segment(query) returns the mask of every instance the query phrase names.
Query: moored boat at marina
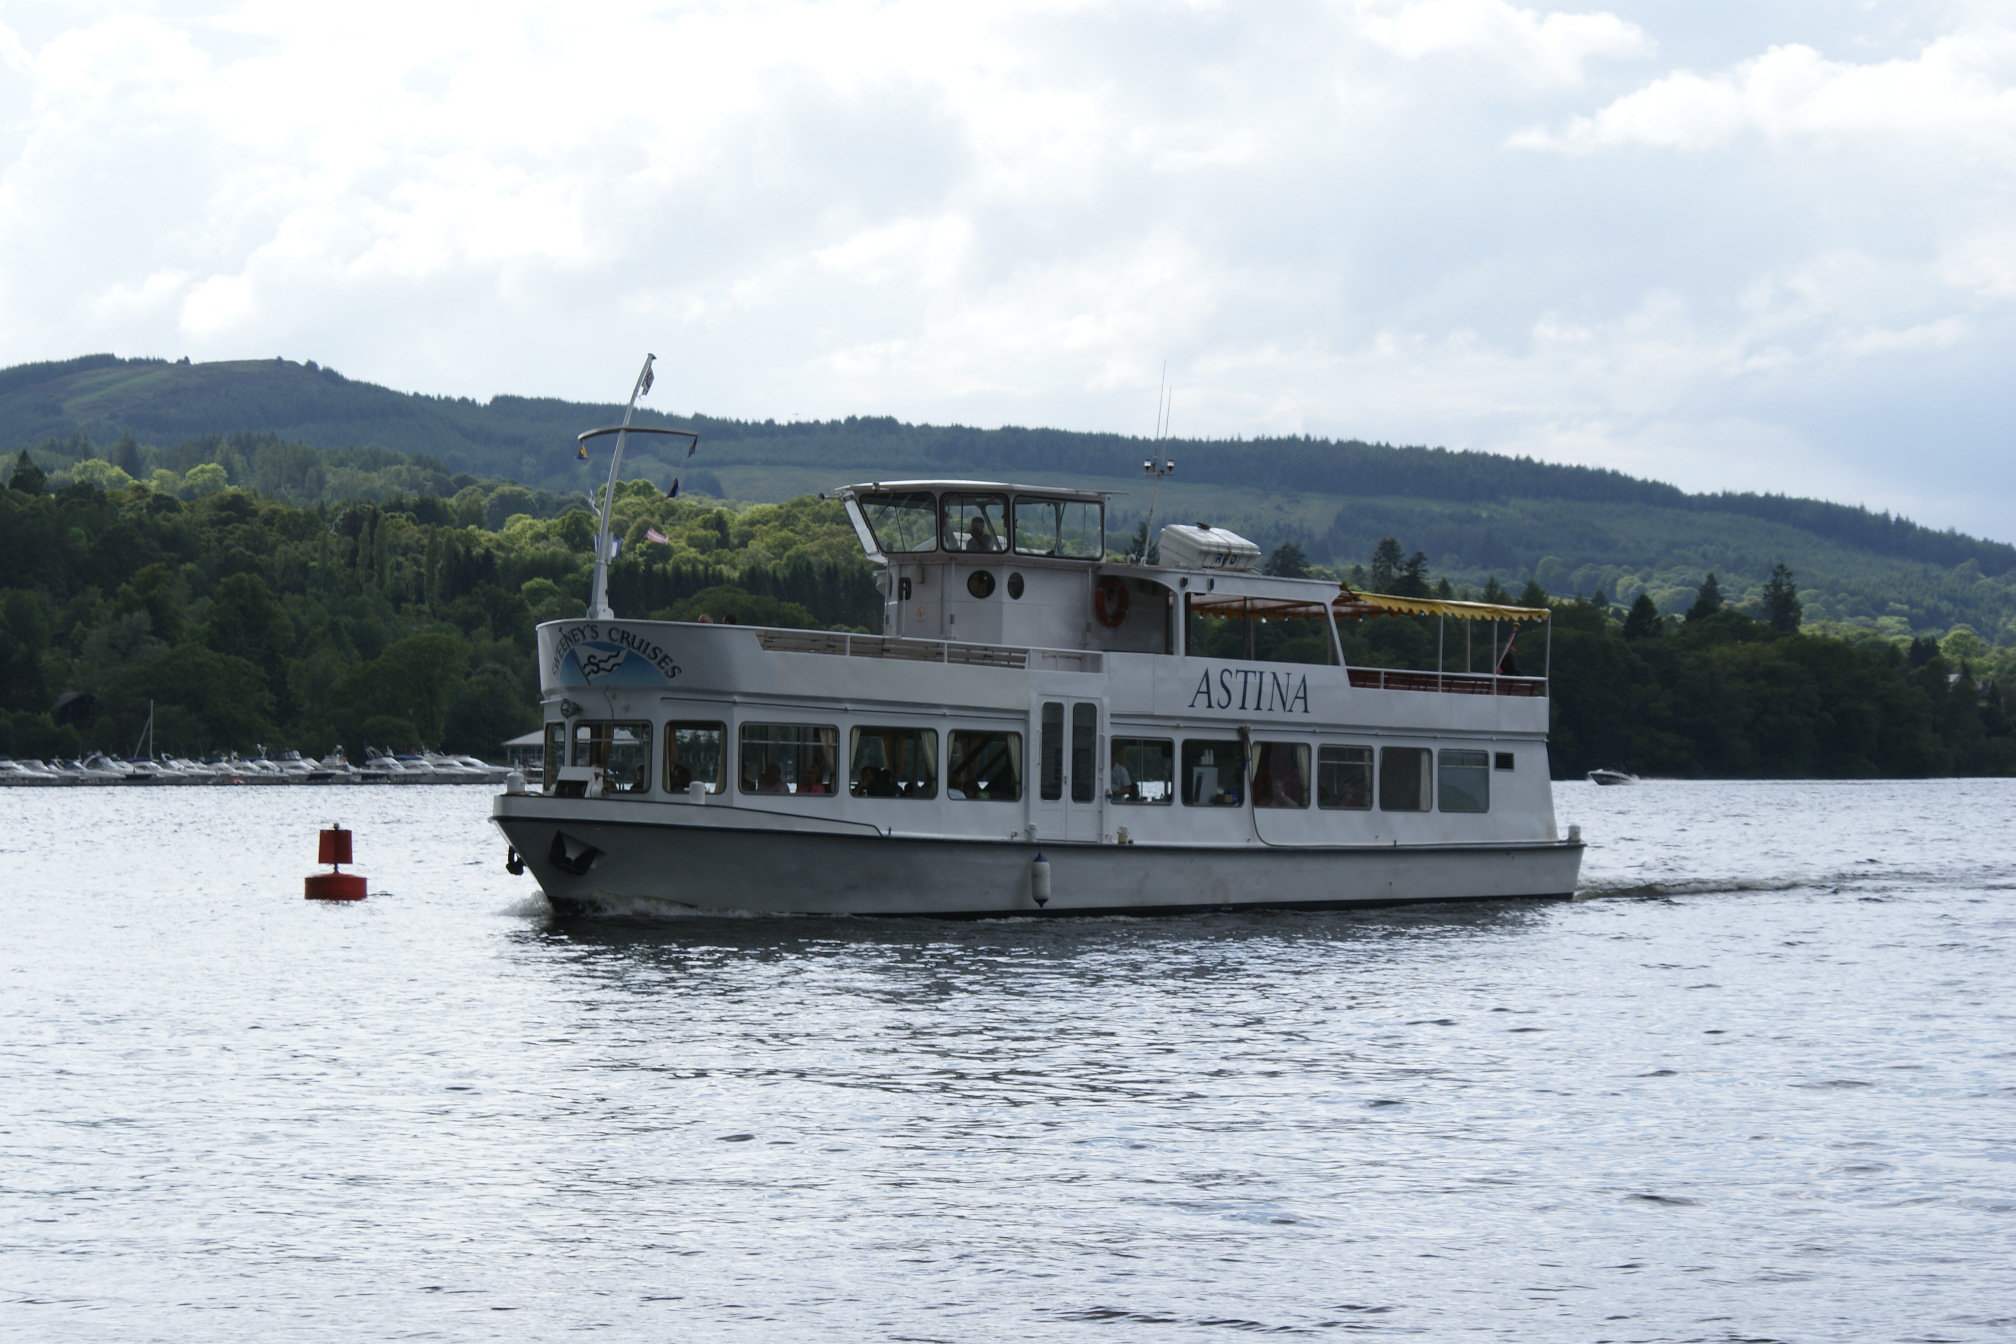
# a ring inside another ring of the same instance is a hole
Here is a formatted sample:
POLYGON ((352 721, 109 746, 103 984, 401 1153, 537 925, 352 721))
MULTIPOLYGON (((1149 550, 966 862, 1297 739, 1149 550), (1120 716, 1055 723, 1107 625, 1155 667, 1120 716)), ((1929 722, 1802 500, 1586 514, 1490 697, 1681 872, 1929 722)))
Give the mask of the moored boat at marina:
POLYGON ((1158 564, 1107 553, 1103 493, 995 482, 923 480, 852 485, 835 491, 880 577, 884 629, 872 634, 617 618, 605 601, 609 524, 606 501, 589 614, 540 626, 537 645, 546 723, 542 782, 498 795, 492 816, 557 908, 651 912, 984 916, 1130 913, 1570 896, 1584 849, 1578 834, 1557 835, 1547 761, 1548 680, 1510 670, 1511 631, 1547 621, 1546 610, 1368 594, 1334 582, 1258 574, 1258 547, 1220 528, 1163 528, 1158 564), (1467 639, 1461 672, 1349 666, 1338 623, 1411 615, 1488 631, 1481 673, 1467 639))

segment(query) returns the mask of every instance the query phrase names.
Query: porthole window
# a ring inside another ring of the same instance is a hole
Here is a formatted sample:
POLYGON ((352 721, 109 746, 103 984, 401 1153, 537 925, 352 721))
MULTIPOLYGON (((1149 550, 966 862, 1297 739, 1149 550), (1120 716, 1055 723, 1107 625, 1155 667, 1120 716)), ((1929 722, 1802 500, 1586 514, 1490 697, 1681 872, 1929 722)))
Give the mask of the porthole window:
POLYGON ((995 588, 995 580, 992 574, 984 570, 977 570, 970 575, 966 585, 970 594, 977 599, 984 599, 991 596, 995 588))
POLYGON ((1006 586, 1008 594, 1011 599, 1020 599, 1024 593, 1025 585, 1023 577, 1019 572, 1014 572, 1009 575, 1006 586))

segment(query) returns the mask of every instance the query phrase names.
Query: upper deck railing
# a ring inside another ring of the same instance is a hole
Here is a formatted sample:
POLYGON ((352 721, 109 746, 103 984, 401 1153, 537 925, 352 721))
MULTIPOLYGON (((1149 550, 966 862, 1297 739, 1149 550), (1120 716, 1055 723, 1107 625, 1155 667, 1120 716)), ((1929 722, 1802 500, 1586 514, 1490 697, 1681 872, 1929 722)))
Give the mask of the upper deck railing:
POLYGON ((1003 668, 1103 672, 1104 655, 1099 651, 1016 647, 842 632, 763 628, 756 631, 760 645, 767 651, 798 652, 922 662, 999 667, 1003 668))
POLYGON ((1355 688, 1370 689, 1421 691, 1457 694, 1541 698, 1547 695, 1547 679, 1471 673, 1454 673, 1357 667, 1349 667, 1350 684, 1355 688))

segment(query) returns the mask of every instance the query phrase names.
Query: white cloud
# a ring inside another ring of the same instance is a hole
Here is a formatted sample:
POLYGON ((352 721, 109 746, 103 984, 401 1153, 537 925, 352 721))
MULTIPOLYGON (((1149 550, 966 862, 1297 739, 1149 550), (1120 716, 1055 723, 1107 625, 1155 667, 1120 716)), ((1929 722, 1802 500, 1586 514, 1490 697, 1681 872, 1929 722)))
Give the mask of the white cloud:
POLYGON ((1596 113, 1571 119, 1561 130, 1525 129, 1509 138, 1514 147, 1583 153, 1640 146, 1695 151, 1720 147, 1746 131, 1773 141, 1881 137, 2006 151, 2016 140, 2016 28, 1993 21, 1930 43, 1914 57, 1863 63, 1830 60, 1801 43, 1778 46, 1717 76, 1678 70, 1614 101, 1596 113))
POLYGON ((1512 67, 1536 82, 1571 84, 1580 81, 1590 60, 1646 56, 1655 45, 1639 27, 1607 12, 1583 13, 1543 12, 1494 0, 1360 0, 1356 6, 1367 40, 1408 60, 1452 54, 1485 59, 1512 67))
POLYGON ((1740 14, 1481 0, 1285 0, 1279 4, 873 0, 607 4, 564 15, 528 0, 466 5, 162 2, 9 8, 0 50, 0 363, 84 352, 315 359, 393 386, 462 394, 618 395, 644 349, 661 354, 660 405, 745 416, 887 413, 907 418, 1147 431, 1163 360, 1177 387, 1177 432, 1198 435, 1302 431, 1497 449, 1615 465, 1704 487, 1771 476, 1786 490, 1882 481, 1970 526, 2012 535, 2016 490, 2004 452, 2016 242, 2007 220, 2016 39, 1996 8, 1925 3, 1854 13, 1794 0, 1753 0, 1740 14), (1894 435, 1935 397, 1939 442, 1898 467, 1894 435), (1971 491, 1928 492, 1939 472, 1972 481, 1971 491))

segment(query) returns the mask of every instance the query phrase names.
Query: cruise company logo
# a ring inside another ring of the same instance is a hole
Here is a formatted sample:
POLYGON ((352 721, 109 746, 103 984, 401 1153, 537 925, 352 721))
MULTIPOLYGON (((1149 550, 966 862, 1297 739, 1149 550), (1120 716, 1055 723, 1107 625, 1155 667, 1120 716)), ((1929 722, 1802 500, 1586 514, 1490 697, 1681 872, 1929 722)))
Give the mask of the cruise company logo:
POLYGON ((672 656, 657 643, 622 626, 588 622, 566 628, 557 637, 547 679, 554 684, 617 685, 662 685, 680 677, 682 670, 672 656))
POLYGON ((1256 668, 1206 668, 1189 702, 1189 708, 1310 714, 1307 675, 1275 672, 1256 668))

